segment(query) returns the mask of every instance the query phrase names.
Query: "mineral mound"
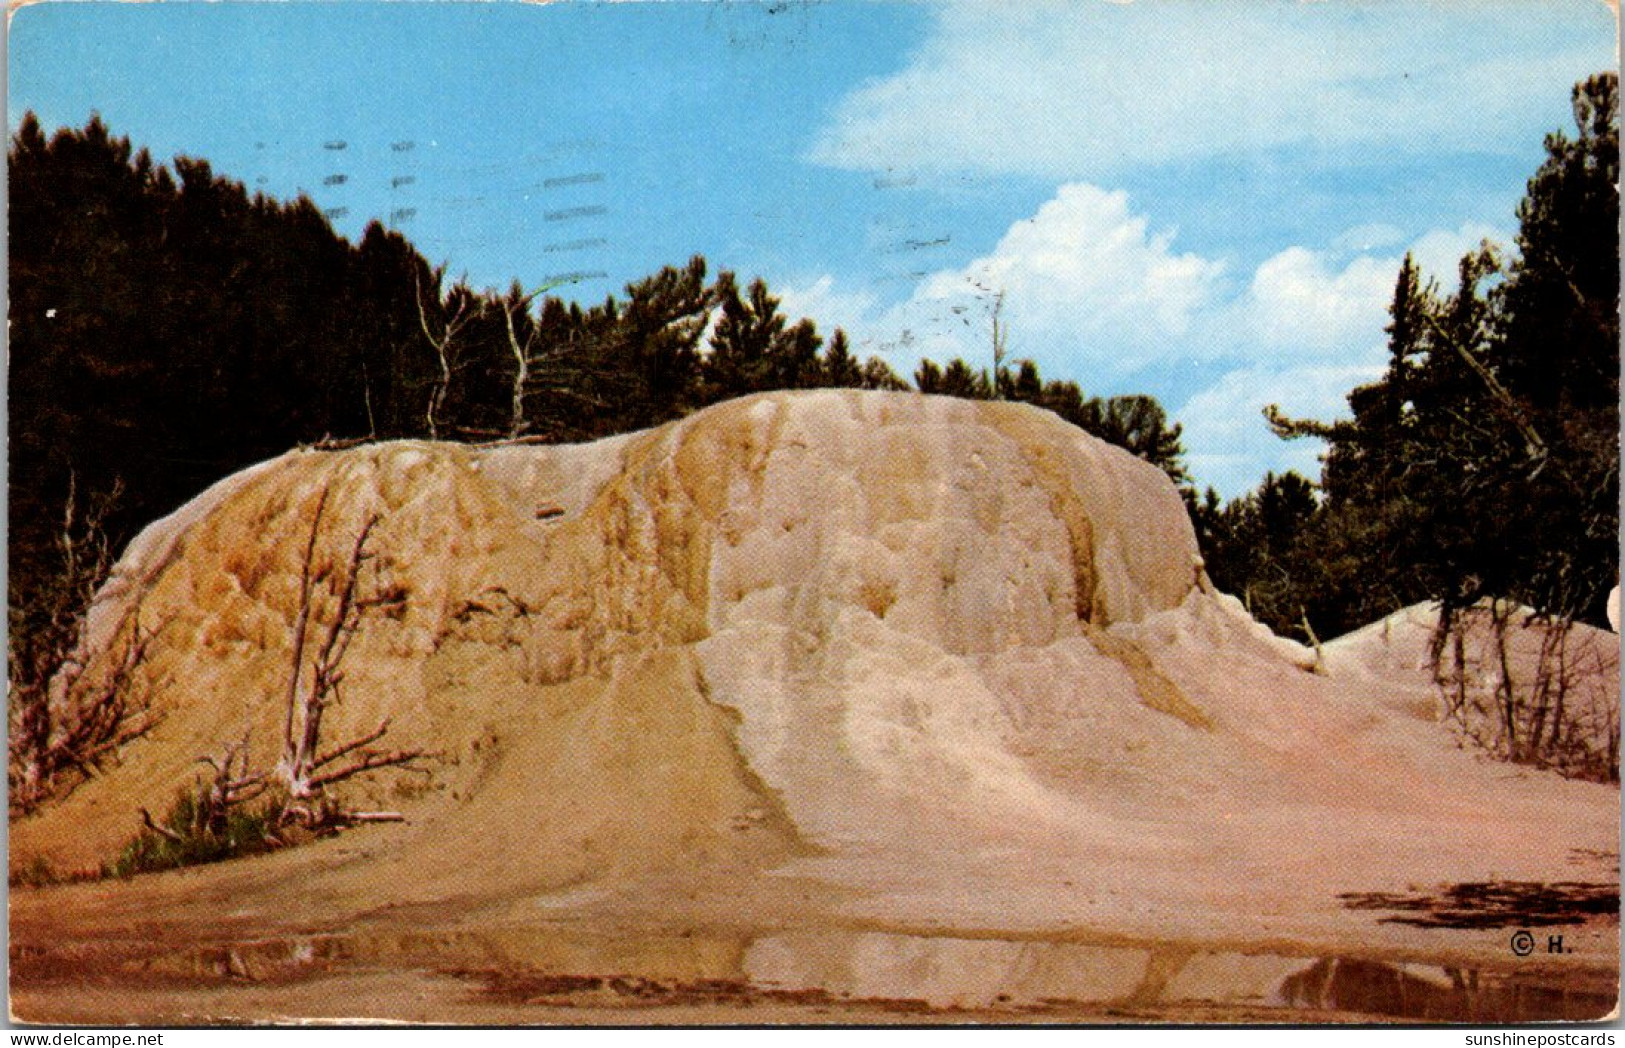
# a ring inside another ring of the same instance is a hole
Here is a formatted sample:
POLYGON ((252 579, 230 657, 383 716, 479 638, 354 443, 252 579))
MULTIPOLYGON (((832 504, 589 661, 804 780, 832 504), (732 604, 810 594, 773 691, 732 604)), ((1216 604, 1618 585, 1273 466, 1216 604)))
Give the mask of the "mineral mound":
POLYGON ((815 919, 1026 934, 1092 927, 1136 935, 1312 939, 1377 928, 1338 894, 1478 879, 1549 880, 1571 874, 1570 857, 1616 850, 1618 791, 1483 761, 1372 673, 1316 672, 1314 653, 1274 637, 1208 582, 1178 493, 1158 470, 1032 407, 887 393, 824 391, 747 397, 650 431, 579 446, 463 446, 410 441, 292 452, 227 479, 142 534, 120 561, 92 614, 85 656, 102 659, 133 620, 160 629, 139 671, 163 718, 109 769, 11 830, 12 861, 81 869, 107 859, 138 830, 138 807, 160 807, 222 743, 247 737, 255 761, 274 761, 311 522, 326 492, 314 557, 318 578, 342 563, 367 519, 377 516, 364 584, 393 598, 361 621, 328 722, 332 739, 357 737, 388 716, 391 740, 441 753, 428 779, 397 772, 351 783, 358 803, 399 809, 406 824, 358 828, 327 842, 151 881, 179 885, 175 913, 213 898, 232 920, 331 922, 426 905, 442 920, 533 920, 611 898, 625 911, 691 912, 782 927, 815 919))

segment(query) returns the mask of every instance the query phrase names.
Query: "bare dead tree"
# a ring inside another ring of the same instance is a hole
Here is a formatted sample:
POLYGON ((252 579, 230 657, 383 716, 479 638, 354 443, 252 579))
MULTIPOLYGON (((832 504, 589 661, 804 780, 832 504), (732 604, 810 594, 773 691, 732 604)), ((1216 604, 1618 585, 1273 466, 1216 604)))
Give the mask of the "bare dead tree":
POLYGON ((23 814, 93 774, 122 746, 148 732, 158 719, 150 704, 151 686, 136 694, 137 671, 146 661, 151 643, 162 628, 144 628, 138 607, 107 658, 88 667, 82 644, 86 616, 95 594, 112 569, 113 549, 103 523, 122 489, 117 483, 107 495, 80 505, 76 476, 71 472, 61 528, 56 540, 60 559, 57 576, 43 607, 32 619, 14 620, 9 650, 8 757, 9 808, 23 814))
POLYGON ((991 315, 991 343, 993 362, 993 399, 1005 399, 1006 371, 1008 328, 1001 322, 1006 292, 1002 289, 995 294, 991 315))
POLYGON ((323 721, 326 711, 340 700, 345 676, 343 664, 367 611, 404 601, 398 591, 385 590, 367 596, 360 593, 359 585, 363 567, 374 558, 367 546, 381 518, 377 513, 369 515, 355 536, 344 565, 318 573, 315 568, 316 552, 329 494, 325 487, 318 499, 301 564, 300 605, 295 617, 291 661, 285 695, 283 750, 274 777, 286 791, 289 814, 306 822, 359 821, 365 813, 331 811, 322 801, 324 789, 362 774, 391 767, 422 771, 419 762, 430 755, 419 748, 387 749, 373 747, 388 733, 390 721, 386 718, 372 731, 330 748, 322 748, 323 721), (318 587, 331 580, 333 601, 321 639, 306 658, 318 587), (333 580, 333 570, 342 572, 333 580))
POLYGON ((522 343, 518 336, 515 320, 515 312, 528 312, 536 291, 528 295, 514 295, 502 303, 508 343, 515 362, 515 370, 512 384, 509 439, 518 439, 528 426, 525 417, 525 398, 530 378, 531 359, 538 331, 536 323, 527 324, 526 336, 522 343))
POLYGON ((507 297, 501 302, 510 352, 514 359, 514 375, 511 387, 510 423, 507 437, 509 441, 520 439, 531 426, 526 417, 526 398, 534 392, 533 379, 539 366, 551 370, 556 369, 563 346, 538 355, 536 347, 541 328, 533 319, 526 325, 524 339, 519 338, 518 317, 529 317, 529 311, 536 298, 562 285, 568 280, 556 280, 544 284, 526 293, 516 281, 507 297))
MULTIPOLYGON (((435 355, 439 370, 432 389, 425 416, 430 439, 438 439, 440 414, 452 383, 454 346, 459 333, 473 318, 468 308, 475 298, 460 284, 452 289, 450 298, 456 307, 451 316, 443 320, 439 335, 433 330, 424 301, 424 290, 420 278, 415 274, 415 298, 422 331, 435 355)), ((440 303, 440 288, 447 268, 443 265, 434 270, 431 275, 439 311, 444 312, 444 303, 440 303)))
POLYGON ((1492 599, 1489 603, 1489 617, 1491 629, 1491 641, 1497 665, 1496 683, 1494 697, 1503 732, 1503 744, 1510 759, 1514 761, 1530 761, 1531 757, 1526 740, 1521 735, 1520 699, 1509 647, 1508 631, 1511 620, 1517 609, 1511 602, 1492 599))
POLYGON ((625 332, 616 326, 604 332, 568 331, 564 337, 530 358, 526 384, 528 436, 518 438, 518 442, 550 443, 558 440, 603 435, 591 425, 581 428, 579 416, 614 412, 622 406, 604 391, 625 378, 619 361, 625 359, 625 332))
POLYGON ((1545 748, 1560 749, 1564 742, 1567 695, 1572 682, 1570 662, 1567 656, 1568 642, 1572 631, 1565 621, 1541 632, 1536 678, 1530 687, 1529 710, 1530 725, 1528 745, 1531 752, 1538 754, 1545 748))
POLYGON ((304 671, 304 657, 311 607, 312 572, 315 550, 330 489, 324 486, 318 497, 310 531, 301 562, 300 600, 293 627, 291 646, 291 664, 287 679, 284 700, 285 718, 283 732, 285 763, 291 763, 294 720, 298 706, 299 687, 304 671))
POLYGON ((161 716, 150 704, 150 690, 135 696, 136 671, 146 662, 149 646, 161 629, 145 629, 134 614, 131 627, 118 649, 118 658, 93 679, 86 679, 84 668, 74 661, 60 666, 61 704, 52 703, 49 687, 16 688, 13 696, 20 708, 9 744, 10 807, 16 812, 27 812, 99 771, 107 760, 126 744, 150 732, 161 716), (77 773, 75 782, 64 781, 68 772, 77 773))
POLYGON ((435 756, 420 748, 386 748, 376 745, 389 733, 388 717, 372 730, 334 746, 323 747, 324 715, 341 698, 346 658, 369 610, 405 604, 403 591, 386 587, 365 593, 361 583, 365 567, 375 559, 368 546, 382 516, 368 514, 344 555, 322 564, 319 549, 332 491, 325 486, 318 496, 300 559, 298 604, 292 627, 290 663, 282 698, 284 704, 280 759, 268 770, 256 770, 250 758, 249 735, 197 761, 213 771, 209 779, 200 778, 187 808, 177 808, 165 826, 143 808, 139 810, 144 831, 175 844, 181 853, 218 858, 248 850, 285 846, 308 834, 325 834, 356 823, 404 821, 399 812, 350 810, 333 803, 328 788, 368 773, 393 767, 428 774, 420 763, 435 756), (254 840, 235 841, 230 837, 232 809, 263 798, 267 800, 246 825, 260 827, 254 840))

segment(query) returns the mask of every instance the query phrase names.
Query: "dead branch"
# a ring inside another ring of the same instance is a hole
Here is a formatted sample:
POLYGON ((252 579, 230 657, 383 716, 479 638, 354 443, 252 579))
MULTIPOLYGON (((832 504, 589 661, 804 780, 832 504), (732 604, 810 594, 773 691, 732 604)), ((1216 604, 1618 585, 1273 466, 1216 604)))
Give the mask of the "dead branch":
POLYGON ((1300 607, 1300 624, 1315 654, 1315 659, 1312 669, 1314 673, 1324 675, 1326 671, 1324 664, 1324 651, 1320 640, 1307 617, 1307 613, 1305 608, 1300 607))
POLYGON ((180 844, 185 843, 182 835, 156 822, 147 809, 143 807, 140 811, 142 822, 146 828, 175 843, 180 844))
POLYGON ((224 833, 229 811, 233 806, 256 799, 269 789, 267 774, 250 772, 249 737, 246 731, 243 740, 227 745, 220 757, 202 756, 196 761, 210 767, 214 772, 213 783, 199 789, 198 829, 211 834, 224 833))
POLYGON ((311 577, 316 543, 330 488, 324 486, 318 499, 301 565, 300 600, 294 626, 291 663, 285 695, 284 760, 291 769, 294 753, 293 726, 300 679, 303 671, 304 653, 310 613, 311 595, 311 577))
POLYGON ((345 755, 370 744, 383 737, 387 732, 390 722, 387 717, 374 731, 336 748, 316 758, 311 765, 312 769, 318 769, 345 755))
POLYGON ((1508 420, 1524 439, 1527 452, 1531 458, 1546 461, 1548 448, 1518 402, 1497 379, 1491 370, 1482 363, 1464 343, 1447 332, 1432 315, 1424 312, 1424 318, 1435 335, 1451 347, 1483 383, 1508 420))
POLYGON ((337 451, 346 450, 371 443, 375 441, 376 437, 335 438, 327 436, 310 445, 311 449, 319 451, 337 451))
POLYGON ((102 759, 109 753, 120 748, 127 743, 145 735, 162 720, 162 713, 149 708, 141 711, 138 715, 140 719, 131 722, 120 731, 88 749, 73 762, 88 775, 100 768, 102 759))
POLYGON ((557 439, 549 435, 533 434, 519 437, 509 437, 472 444, 470 446, 476 449, 484 449, 513 446, 545 445, 557 443, 557 439))
POLYGON ((309 787, 314 790, 340 782, 362 773, 388 767, 396 767, 427 774, 427 769, 415 767, 414 762, 430 756, 429 752, 419 749, 364 753, 361 759, 343 768, 313 776, 309 780, 309 787))

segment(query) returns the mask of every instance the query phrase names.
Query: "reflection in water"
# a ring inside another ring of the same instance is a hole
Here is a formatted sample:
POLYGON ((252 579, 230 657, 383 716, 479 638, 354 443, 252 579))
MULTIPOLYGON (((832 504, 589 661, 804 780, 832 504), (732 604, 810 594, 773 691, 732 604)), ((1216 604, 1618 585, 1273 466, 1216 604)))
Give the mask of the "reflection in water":
POLYGON ((459 976, 473 998, 513 1009, 511 1022, 549 1021, 543 1007, 642 1007, 703 1003, 748 1005, 765 1001, 835 1006, 862 1002, 904 1012, 959 1011, 1032 1016, 1123 1015, 1154 1022, 1161 1012, 1195 1007, 1278 1015, 1283 1022, 1341 1017, 1487 1024, 1598 1019, 1614 1008, 1618 978, 1609 971, 1542 975, 1533 965, 1506 971, 1471 970, 1421 964, 1199 950, 1179 943, 1133 947, 855 932, 797 932, 750 938, 688 934, 621 940, 546 927, 445 933, 327 935, 220 945, 189 951, 157 951, 132 944, 12 946, 14 986, 81 986, 90 967, 101 985, 132 985, 154 990, 227 984, 292 985, 363 971, 415 971, 459 976))
POLYGON ((744 956, 749 977, 755 984, 779 987, 817 987, 850 999, 916 999, 937 1008, 1035 1007, 1080 1004, 1122 1009, 1154 1018, 1157 1007, 1205 1005, 1279 1009, 1285 1022, 1293 1011, 1336 1012, 1404 1020, 1504 1022, 1597 1019, 1613 1009, 1617 981, 1611 973, 1597 971, 1586 986, 1574 985, 1575 976, 1541 979, 1538 969, 1497 972, 1359 960, 1200 950, 1186 943, 1131 947, 914 936, 878 933, 807 933, 771 937, 754 941, 744 956))
POLYGON ((1573 988, 1556 981, 1543 983, 1517 977, 1487 976, 1476 970, 1414 965, 1394 965, 1360 960, 1322 959, 1307 970, 1285 979, 1279 991, 1284 1006, 1363 1013, 1426 1021, 1483 1024, 1501 1024, 1532 1021, 1573 1021, 1594 1020, 1608 1015, 1615 1003, 1614 995, 1594 989, 1573 988))

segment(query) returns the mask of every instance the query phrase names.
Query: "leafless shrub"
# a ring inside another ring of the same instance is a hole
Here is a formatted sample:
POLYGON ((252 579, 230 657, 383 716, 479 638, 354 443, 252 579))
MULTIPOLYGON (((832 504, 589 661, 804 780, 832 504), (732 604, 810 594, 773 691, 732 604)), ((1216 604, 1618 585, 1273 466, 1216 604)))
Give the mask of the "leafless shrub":
POLYGON ((1619 782, 1618 648, 1577 625, 1571 617, 1539 615, 1510 601, 1488 600, 1442 617, 1433 637, 1433 668, 1450 718, 1464 735, 1487 750, 1511 761, 1555 770, 1569 777, 1619 782))
POLYGON ((90 665, 81 646, 88 608, 113 566, 113 550, 103 523, 120 493, 117 485, 105 496, 81 506, 75 478, 71 475, 57 546, 56 578, 31 615, 13 613, 8 660, 8 779, 10 812, 20 815, 69 790, 102 767, 123 745, 147 733, 158 720, 150 702, 152 683, 140 671, 163 624, 146 627, 137 607, 106 658, 90 665))

